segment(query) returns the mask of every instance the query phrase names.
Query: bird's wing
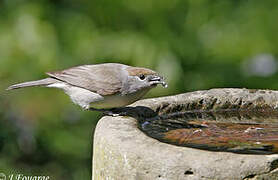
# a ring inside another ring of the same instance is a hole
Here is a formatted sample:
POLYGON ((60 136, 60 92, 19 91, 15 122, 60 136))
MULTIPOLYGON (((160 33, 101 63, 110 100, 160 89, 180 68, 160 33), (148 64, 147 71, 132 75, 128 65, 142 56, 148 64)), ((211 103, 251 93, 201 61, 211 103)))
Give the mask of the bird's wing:
POLYGON ((87 65, 79 66, 60 71, 45 73, 49 76, 65 82, 74 86, 84 88, 93 92, 95 92, 101 95, 112 95, 118 93, 122 87, 122 82, 120 78, 119 71, 121 71, 121 67, 116 65, 115 66, 111 66, 103 64, 100 64, 96 65, 87 65))

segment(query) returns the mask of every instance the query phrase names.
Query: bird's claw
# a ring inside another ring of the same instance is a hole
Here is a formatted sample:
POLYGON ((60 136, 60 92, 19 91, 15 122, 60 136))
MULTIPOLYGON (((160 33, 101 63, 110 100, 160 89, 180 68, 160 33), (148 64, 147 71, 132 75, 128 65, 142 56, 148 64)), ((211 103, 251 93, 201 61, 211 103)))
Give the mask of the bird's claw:
POLYGON ((105 115, 115 117, 121 116, 125 116, 128 114, 125 112, 120 112, 116 113, 112 111, 106 111, 102 113, 105 115))

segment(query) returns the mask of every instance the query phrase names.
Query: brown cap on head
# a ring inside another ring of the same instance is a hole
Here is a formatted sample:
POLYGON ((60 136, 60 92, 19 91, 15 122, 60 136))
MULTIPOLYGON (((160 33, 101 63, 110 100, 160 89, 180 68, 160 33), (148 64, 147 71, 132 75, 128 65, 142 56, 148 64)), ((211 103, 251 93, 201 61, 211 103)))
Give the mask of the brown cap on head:
POLYGON ((129 75, 132 76, 137 76, 142 74, 147 75, 152 75, 157 74, 156 72, 146 68, 134 67, 129 67, 125 70, 127 70, 129 75))

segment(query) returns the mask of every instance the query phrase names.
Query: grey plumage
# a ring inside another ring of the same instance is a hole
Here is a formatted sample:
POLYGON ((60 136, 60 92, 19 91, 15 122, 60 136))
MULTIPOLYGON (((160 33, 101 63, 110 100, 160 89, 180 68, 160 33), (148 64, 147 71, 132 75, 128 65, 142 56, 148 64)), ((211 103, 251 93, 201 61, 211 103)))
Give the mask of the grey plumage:
POLYGON ((124 69, 122 69, 128 66, 120 64, 114 63, 106 63, 108 64, 87 65, 79 66, 70 68, 62 71, 50 72, 47 73, 49 76, 78 87, 81 87, 96 93, 103 95, 111 95, 119 92, 122 87, 122 82, 127 75, 126 73, 121 75, 124 69), (111 64, 112 66, 114 68, 111 68, 111 64))
POLYGON ((64 90, 65 93, 69 95, 73 102, 85 109, 90 109, 91 107, 100 109, 126 106, 139 99, 152 88, 159 84, 166 85, 162 77, 158 76, 156 72, 146 68, 134 67, 116 63, 105 63, 107 64, 86 65, 78 66, 60 71, 45 73, 51 77, 35 81, 31 81, 13 85, 6 89, 9 90, 33 86, 41 86, 58 88, 64 90))
POLYGON ((46 78, 44 79, 33 81, 26 82, 13 85, 8 87, 6 90, 9 90, 21 88, 35 86, 45 86, 58 82, 58 80, 51 78, 46 78))

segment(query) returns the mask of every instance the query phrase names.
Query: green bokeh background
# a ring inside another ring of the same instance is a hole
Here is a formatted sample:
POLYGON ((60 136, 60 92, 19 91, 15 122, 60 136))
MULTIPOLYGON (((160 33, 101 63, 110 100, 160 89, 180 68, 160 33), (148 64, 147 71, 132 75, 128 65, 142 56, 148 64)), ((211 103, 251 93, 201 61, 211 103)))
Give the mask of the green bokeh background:
POLYGON ((75 65, 111 62, 117 62, 137 66, 147 67, 156 70, 166 77, 169 86, 166 90, 160 87, 151 91, 146 97, 152 97, 163 96, 197 90, 221 87, 236 87, 274 89, 278 88, 277 60, 278 48, 278 1, 274 0, 265 1, 257 0, 218 0, 214 1, 204 0, 101 0, 28 0, 1 0, 0 5, 0 145, 0 171, 9 174, 21 173, 27 175, 49 175, 51 179, 84 180, 91 178, 91 162, 93 130, 101 114, 82 110, 71 102, 67 96, 60 90, 43 88, 30 88, 6 93, 5 88, 14 83, 47 77, 44 72, 64 69, 75 65), (255 65, 260 71, 253 70, 255 65))

